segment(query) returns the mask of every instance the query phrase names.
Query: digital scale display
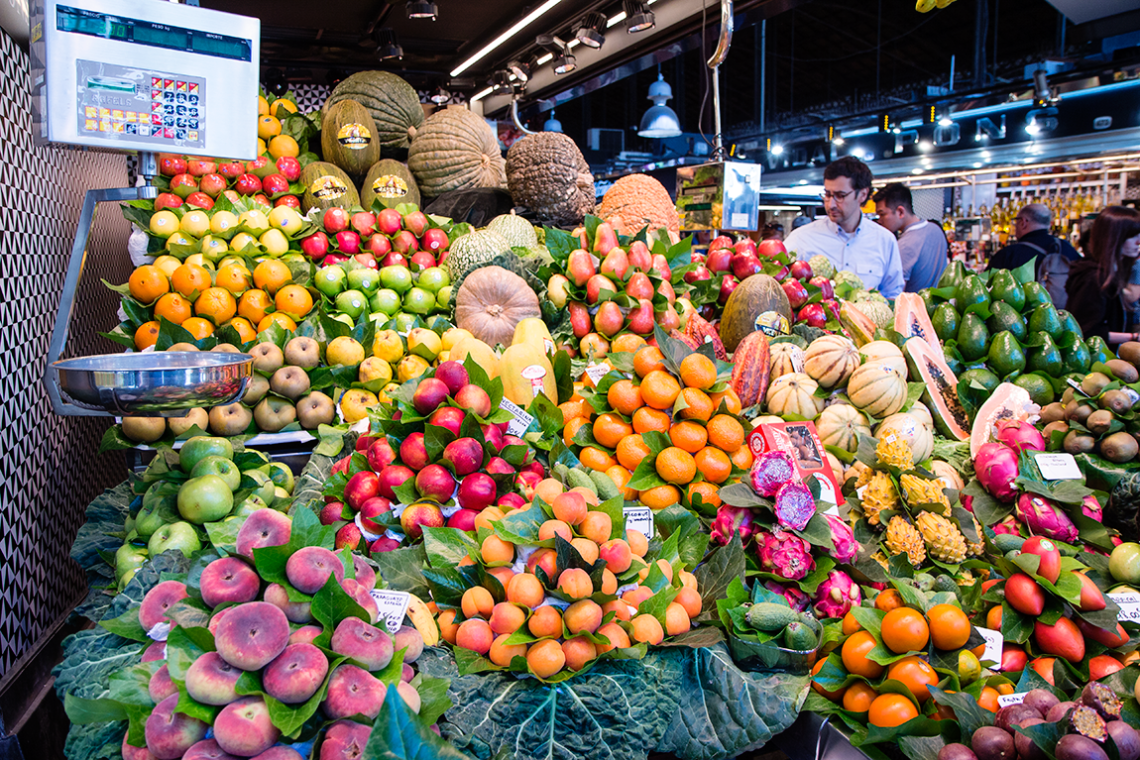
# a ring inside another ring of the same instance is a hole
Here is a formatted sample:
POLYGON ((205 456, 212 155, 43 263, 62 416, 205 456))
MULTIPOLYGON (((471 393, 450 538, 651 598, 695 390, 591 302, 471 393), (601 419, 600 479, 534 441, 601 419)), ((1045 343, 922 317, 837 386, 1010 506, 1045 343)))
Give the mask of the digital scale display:
POLYGON ((157 150, 173 149, 175 145, 185 148, 199 148, 205 145, 205 105, 206 83, 205 78, 127 67, 81 59, 76 61, 77 101, 77 131, 82 134, 117 140, 128 139, 153 144, 157 150))
POLYGON ((62 5, 57 7, 56 27, 59 31, 98 37, 105 39, 247 62, 252 59, 252 42, 246 39, 102 13, 62 5))

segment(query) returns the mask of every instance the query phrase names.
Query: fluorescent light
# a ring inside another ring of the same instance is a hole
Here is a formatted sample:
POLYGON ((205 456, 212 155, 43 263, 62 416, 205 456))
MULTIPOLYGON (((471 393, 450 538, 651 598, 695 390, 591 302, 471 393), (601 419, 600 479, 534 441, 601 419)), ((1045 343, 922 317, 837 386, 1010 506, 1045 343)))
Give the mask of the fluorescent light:
POLYGON ((923 140, 918 143, 918 147, 920 151, 925 152, 929 151, 933 149, 933 145, 931 142, 923 140))
POLYGON ((483 48, 461 64, 449 74, 453 77, 457 76, 470 67, 485 57, 512 37, 562 1, 563 0, 547 0, 545 2, 483 48))
POLYGON ((607 24, 607 28, 610 28, 622 22, 626 19, 626 14, 624 10, 614 16, 608 19, 607 24))
POLYGON ((553 60, 553 53, 547 53, 537 59, 536 64, 539 65, 543 65, 553 60))
POLYGON ((784 150, 783 146, 779 144, 776 144, 771 146, 770 152, 774 155, 778 156, 783 154, 784 150))
POLYGON ((491 94, 494 88, 492 87, 487 87, 487 88, 477 93, 471 97, 470 102, 475 102, 491 94))

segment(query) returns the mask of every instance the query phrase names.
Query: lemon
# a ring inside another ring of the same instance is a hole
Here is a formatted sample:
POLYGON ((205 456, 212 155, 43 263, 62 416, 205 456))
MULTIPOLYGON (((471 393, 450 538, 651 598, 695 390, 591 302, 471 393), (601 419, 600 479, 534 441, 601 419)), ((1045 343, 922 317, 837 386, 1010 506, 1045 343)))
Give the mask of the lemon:
POLYGON ((173 212, 164 209, 156 213, 151 217, 149 227, 152 234, 162 237, 169 237, 179 229, 180 220, 173 212))
POLYGON ((326 359, 329 365, 356 365, 363 363, 365 356, 365 350, 359 342, 349 336, 341 336, 330 342, 326 349, 326 359))
POLYGON ((215 211, 210 221, 210 231, 215 235, 221 235, 238 226, 239 222, 238 216, 229 211, 215 211))
POLYGON ((201 238, 207 234, 210 230, 210 219, 206 212, 201 210, 195 210, 186 213, 182 218, 179 225, 179 230, 196 238, 201 238))
POLYGON ((300 152, 298 144, 294 138, 288 135, 281 134, 273 137, 268 144, 268 152, 274 159, 284 157, 294 157, 298 156, 300 152))
POLYGON ((387 362, 375 356, 365 359, 359 368, 358 377, 359 382, 368 383, 376 380, 380 380, 385 384, 389 383, 392 379, 393 375, 391 365, 387 362))
POLYGON ((270 107, 270 112, 279 119, 282 120, 291 114, 298 112, 298 108, 294 102, 285 98, 280 98, 272 103, 270 107))
POLYGON ((397 331, 389 329, 380 331, 375 334, 373 345, 373 355, 390 363, 395 363, 404 357, 404 343, 397 331))
POLYGON ((267 140, 281 133, 281 126, 280 122, 275 116, 269 115, 263 115, 258 117, 258 137, 263 140, 267 140))

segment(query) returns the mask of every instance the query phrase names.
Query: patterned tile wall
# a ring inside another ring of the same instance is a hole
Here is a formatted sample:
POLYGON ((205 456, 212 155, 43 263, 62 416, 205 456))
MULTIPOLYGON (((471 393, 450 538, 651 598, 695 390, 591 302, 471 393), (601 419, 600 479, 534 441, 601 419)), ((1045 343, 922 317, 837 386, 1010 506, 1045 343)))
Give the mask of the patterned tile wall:
MULTIPOLYGON (((28 55, 0 31, 0 680, 53 622, 70 611, 69 605, 84 589, 84 575, 67 555, 88 503, 105 488, 122 481, 127 473, 122 455, 96 455, 98 444, 110 418, 58 417, 52 412, 41 378, 75 229, 86 190, 122 186, 127 182, 125 158, 119 154, 32 145, 28 55)), ((96 217, 67 350, 69 356, 113 352, 118 347, 97 335, 116 324, 116 298, 99 281, 124 282, 131 272, 125 246, 129 228, 117 209, 104 203, 96 217)))

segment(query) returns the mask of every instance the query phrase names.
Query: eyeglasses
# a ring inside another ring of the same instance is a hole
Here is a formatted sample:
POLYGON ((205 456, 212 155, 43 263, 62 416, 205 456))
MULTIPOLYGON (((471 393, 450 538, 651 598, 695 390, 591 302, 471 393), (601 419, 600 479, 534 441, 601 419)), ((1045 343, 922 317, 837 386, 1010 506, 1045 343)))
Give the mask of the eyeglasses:
POLYGON ((840 203, 850 196, 856 193, 857 191, 836 192, 828 191, 824 191, 818 196, 825 201, 830 200, 834 200, 840 203))

